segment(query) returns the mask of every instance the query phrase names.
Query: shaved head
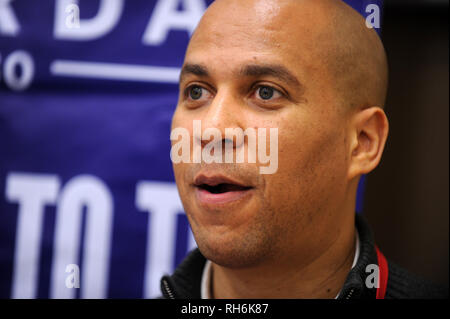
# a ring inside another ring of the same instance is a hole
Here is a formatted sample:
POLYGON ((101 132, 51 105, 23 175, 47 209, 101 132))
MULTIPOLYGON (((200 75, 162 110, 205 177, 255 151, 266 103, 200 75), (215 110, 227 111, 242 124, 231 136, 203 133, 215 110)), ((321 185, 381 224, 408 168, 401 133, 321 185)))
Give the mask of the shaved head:
POLYGON ((324 1, 304 1, 308 2, 314 2, 321 7, 324 15, 328 16, 329 21, 322 32, 323 41, 317 47, 318 56, 323 59, 332 77, 336 78, 336 88, 342 95, 343 99, 342 103, 353 107, 384 106, 387 88, 388 76, 388 68, 386 56, 383 44, 373 28, 367 28, 365 19, 357 12, 340 0, 326 0, 324 1))

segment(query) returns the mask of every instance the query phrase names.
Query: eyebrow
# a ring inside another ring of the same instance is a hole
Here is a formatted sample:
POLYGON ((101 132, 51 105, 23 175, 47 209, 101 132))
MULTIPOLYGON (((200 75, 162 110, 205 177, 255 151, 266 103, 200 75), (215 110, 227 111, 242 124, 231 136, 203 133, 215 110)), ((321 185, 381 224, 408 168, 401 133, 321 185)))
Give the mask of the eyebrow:
POLYGON ((186 63, 182 68, 180 75, 179 81, 181 82, 185 76, 186 77, 188 74, 195 75, 201 77, 208 77, 209 73, 206 67, 202 65, 198 64, 194 64, 186 63))
MULTIPOLYGON (((265 64, 261 65, 255 64, 249 64, 251 65, 246 65, 241 68, 238 74, 241 76, 250 77, 258 77, 269 76, 277 78, 292 85, 301 86, 300 82, 298 80, 288 69, 281 65, 275 64, 265 64)), ((206 77, 210 76, 210 75, 206 66, 200 64, 196 64, 186 63, 182 68, 180 75, 180 83, 183 79, 183 78, 189 74, 201 77, 206 77)))
POLYGON ((284 66, 276 64, 270 64, 268 65, 247 65, 243 67, 240 71, 240 75, 250 77, 258 77, 269 76, 277 78, 281 80, 290 84, 300 86, 300 83, 296 77, 287 69, 284 66))

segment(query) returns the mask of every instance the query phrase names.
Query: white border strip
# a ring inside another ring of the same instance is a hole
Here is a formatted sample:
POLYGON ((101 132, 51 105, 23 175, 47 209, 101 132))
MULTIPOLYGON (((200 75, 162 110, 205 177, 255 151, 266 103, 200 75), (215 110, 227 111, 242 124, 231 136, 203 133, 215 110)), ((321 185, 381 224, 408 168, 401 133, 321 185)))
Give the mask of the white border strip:
POLYGON ((132 81, 151 82, 178 83, 179 79, 180 69, 172 67, 162 67, 142 65, 119 64, 109 63, 89 62, 69 60, 55 60, 50 65, 50 74, 57 76, 87 78, 99 79, 132 81))

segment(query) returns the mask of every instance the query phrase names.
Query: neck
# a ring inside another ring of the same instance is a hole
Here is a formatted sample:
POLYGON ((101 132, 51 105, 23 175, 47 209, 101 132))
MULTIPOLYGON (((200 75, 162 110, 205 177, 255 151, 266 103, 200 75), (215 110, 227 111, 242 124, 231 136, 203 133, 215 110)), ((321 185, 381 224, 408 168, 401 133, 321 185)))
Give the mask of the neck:
POLYGON ((212 263, 212 297, 217 299, 270 298, 290 298, 301 299, 305 298, 324 299, 335 298, 341 289, 350 270, 353 262, 355 251, 355 229, 353 218, 351 224, 347 225, 337 238, 319 252, 311 256, 286 254, 286 258, 280 256, 271 262, 267 262, 252 267, 240 269, 231 269, 212 263))

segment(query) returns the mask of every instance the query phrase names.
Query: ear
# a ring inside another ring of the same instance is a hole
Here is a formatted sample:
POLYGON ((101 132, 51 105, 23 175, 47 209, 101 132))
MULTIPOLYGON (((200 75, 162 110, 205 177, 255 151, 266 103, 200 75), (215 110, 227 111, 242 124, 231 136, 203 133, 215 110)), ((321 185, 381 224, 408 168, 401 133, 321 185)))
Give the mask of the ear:
POLYGON ((350 159, 348 175, 350 180, 361 175, 366 174, 373 170, 378 164, 380 161, 388 135, 389 126, 386 114, 380 107, 371 107, 356 111, 352 118, 350 128, 350 159))

